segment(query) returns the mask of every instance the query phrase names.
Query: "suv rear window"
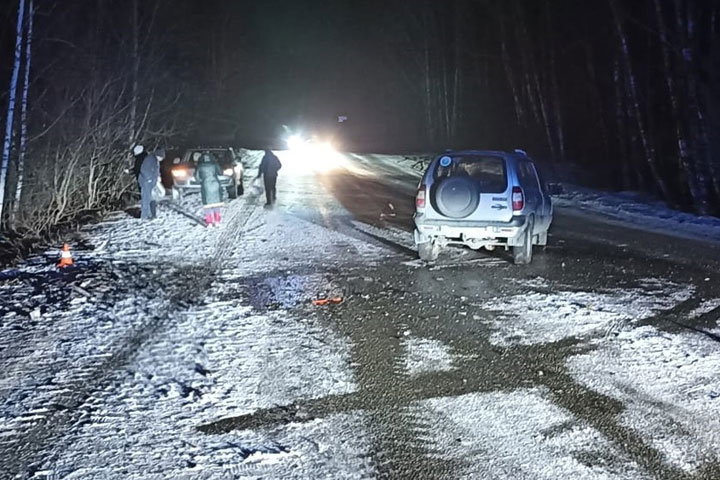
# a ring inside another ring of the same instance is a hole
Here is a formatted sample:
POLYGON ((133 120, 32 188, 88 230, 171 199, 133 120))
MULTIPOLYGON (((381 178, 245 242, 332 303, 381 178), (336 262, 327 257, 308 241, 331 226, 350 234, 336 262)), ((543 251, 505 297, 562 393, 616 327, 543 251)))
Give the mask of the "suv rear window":
POLYGON ((442 162, 438 162, 434 176, 435 180, 457 176, 466 176, 471 178, 479 184, 481 192, 486 193, 502 193, 506 191, 508 182, 507 179, 506 164, 503 158, 495 156, 483 156, 464 155, 451 157, 451 162, 449 166, 443 166, 442 162))

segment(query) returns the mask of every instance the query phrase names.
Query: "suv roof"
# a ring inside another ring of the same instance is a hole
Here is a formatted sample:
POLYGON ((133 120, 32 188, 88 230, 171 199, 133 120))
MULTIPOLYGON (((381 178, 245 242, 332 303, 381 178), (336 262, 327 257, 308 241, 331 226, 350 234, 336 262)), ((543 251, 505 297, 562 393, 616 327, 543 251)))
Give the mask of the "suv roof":
POLYGON ((512 152, 494 150, 467 149, 469 150, 449 150, 437 155, 438 158, 444 155, 488 155, 505 156, 524 157, 528 157, 527 153, 521 150, 517 149, 512 152))

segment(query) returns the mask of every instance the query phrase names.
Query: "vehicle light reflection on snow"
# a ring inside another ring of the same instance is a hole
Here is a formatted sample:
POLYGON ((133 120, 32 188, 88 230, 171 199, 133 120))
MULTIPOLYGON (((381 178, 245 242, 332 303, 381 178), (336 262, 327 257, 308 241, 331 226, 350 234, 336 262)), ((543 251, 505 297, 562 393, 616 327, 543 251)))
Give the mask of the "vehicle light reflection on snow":
POLYGON ((376 176, 374 172, 363 168, 359 168, 356 162, 349 161, 346 154, 338 151, 334 150, 330 144, 305 144, 303 148, 276 152, 280 159, 283 165, 280 175, 287 174, 331 174, 340 171, 346 171, 354 175, 366 177, 369 176, 376 176))
POLYGON ((306 145, 304 148, 278 152, 278 154, 283 164, 283 169, 280 173, 292 173, 296 174, 309 173, 330 173, 339 169, 347 168, 347 163, 343 154, 335 151, 328 147, 306 145))

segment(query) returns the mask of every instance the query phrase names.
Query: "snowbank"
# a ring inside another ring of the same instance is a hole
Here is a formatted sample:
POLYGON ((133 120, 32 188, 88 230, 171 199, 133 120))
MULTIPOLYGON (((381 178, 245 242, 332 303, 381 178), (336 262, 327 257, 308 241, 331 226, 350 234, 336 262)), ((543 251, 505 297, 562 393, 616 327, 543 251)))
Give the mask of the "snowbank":
POLYGON ((668 233, 676 236, 700 238, 720 241, 720 218, 714 217, 703 217, 670 209, 662 202, 653 200, 642 194, 634 192, 611 193, 588 189, 565 183, 563 187, 563 193, 553 196, 554 207, 579 211, 590 211, 633 226, 637 228, 668 233))

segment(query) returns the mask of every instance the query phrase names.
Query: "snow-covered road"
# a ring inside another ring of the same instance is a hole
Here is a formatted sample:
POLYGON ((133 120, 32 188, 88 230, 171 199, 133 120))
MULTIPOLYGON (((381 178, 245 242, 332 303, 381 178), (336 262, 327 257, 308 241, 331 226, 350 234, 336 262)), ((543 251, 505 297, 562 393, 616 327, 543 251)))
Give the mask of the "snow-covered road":
MULTIPOLYGON (((720 342, 720 293, 716 259, 702 257, 711 250, 679 253, 686 242, 573 215, 558 217, 548 249, 528 267, 515 267, 501 252, 491 255, 455 249, 430 268, 414 259, 408 218, 416 176, 411 157, 340 155, 312 165, 306 158, 284 154, 276 209, 267 210, 254 192, 228 205, 221 229, 206 229, 190 218, 200 212, 198 196, 187 196, 179 206, 161 208, 158 221, 142 222, 121 211, 83 231, 83 242, 73 246, 77 266, 59 273, 54 267, 57 251, 37 256, 14 269, 0 272, 0 440, 1 478, 106 479, 335 478, 447 478, 548 479, 720 478, 720 342), (340 305, 313 306, 318 295, 343 297, 340 305)), ((259 161, 259 152, 245 152, 250 174, 259 161)))

